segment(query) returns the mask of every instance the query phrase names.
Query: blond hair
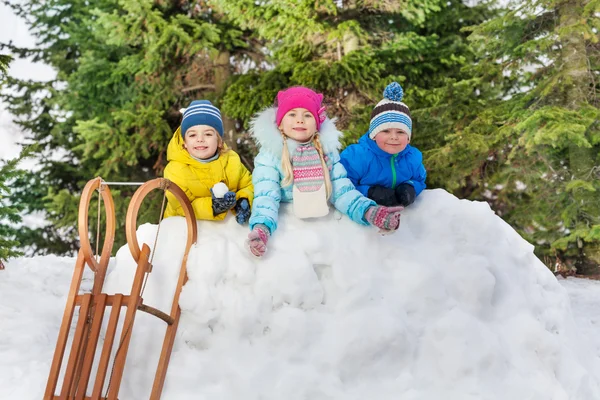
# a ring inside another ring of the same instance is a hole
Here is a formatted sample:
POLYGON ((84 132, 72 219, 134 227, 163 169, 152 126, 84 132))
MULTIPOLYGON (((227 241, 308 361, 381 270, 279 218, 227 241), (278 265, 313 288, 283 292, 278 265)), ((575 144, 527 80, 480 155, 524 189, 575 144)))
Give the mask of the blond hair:
MULTIPOLYGON (((287 138, 282 131, 283 147, 281 162, 284 179, 281 181, 281 185, 285 187, 293 183, 293 170, 287 143, 287 138)), ((322 146, 320 141, 318 131, 313 137, 311 141, 318 153, 320 158, 323 174, 326 192, 326 198, 329 199, 332 192, 332 187, 329 169, 325 160, 322 146)))
POLYGON ((229 151, 231 149, 227 146, 226 146, 225 142, 222 137, 222 136, 217 133, 218 142, 217 147, 217 152, 219 155, 225 153, 229 151))

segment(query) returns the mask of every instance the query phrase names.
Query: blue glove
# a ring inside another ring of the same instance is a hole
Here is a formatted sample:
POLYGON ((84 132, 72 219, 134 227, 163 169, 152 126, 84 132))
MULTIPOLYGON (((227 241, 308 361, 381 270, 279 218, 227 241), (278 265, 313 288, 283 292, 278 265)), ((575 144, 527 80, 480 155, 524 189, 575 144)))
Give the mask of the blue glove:
POLYGON ((211 188, 213 216, 215 216, 231 209, 235 205, 236 201, 236 195, 234 192, 230 191, 225 194, 223 198, 216 198, 211 188))
POLYGON ((240 198, 237 202, 234 208, 236 215, 236 221, 241 225, 245 224, 248 220, 250 216, 251 211, 250 210, 250 206, 248 200, 245 198, 240 198))

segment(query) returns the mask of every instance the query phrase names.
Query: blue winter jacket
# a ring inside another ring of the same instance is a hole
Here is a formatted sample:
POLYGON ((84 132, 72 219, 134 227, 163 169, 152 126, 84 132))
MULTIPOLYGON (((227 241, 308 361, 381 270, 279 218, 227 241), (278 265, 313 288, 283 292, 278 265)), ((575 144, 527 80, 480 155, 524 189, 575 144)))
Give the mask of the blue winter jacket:
MULTIPOLYGON (((267 226, 272 234, 277 228, 279 206, 280 202, 292 202, 292 185, 281 187, 283 172, 281 168, 281 157, 283 146, 283 140, 275 122, 275 108, 269 108, 258 115, 251 123, 251 131, 260 148, 259 152, 254 161, 255 167, 252 173, 252 179, 254 187, 254 200, 249 224, 251 230, 257 224, 263 224, 267 226)), ((363 196, 354 186, 348 178, 338 152, 340 132, 336 129, 333 121, 326 119, 320 127, 320 140, 324 151, 332 165, 330 172, 332 187, 330 202, 340 211, 359 224, 369 225, 363 216, 368 208, 377 205, 374 201, 363 196)), ((287 138, 289 150, 292 154, 297 143, 287 138)))
POLYGON ((360 138, 358 143, 348 146, 341 154, 341 162, 347 171, 348 177, 359 191, 366 196, 370 187, 375 186, 381 186, 389 188, 394 188, 400 184, 405 183, 411 184, 414 188, 417 196, 425 189, 426 171, 422 161, 422 153, 416 148, 409 145, 401 152, 395 155, 391 155, 378 147, 375 141, 366 134, 360 138))

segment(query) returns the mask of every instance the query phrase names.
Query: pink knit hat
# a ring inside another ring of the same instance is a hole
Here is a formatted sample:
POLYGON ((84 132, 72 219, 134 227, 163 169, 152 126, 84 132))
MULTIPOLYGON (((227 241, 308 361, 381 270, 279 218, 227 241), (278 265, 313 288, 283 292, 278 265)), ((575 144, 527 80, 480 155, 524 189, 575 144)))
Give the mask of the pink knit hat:
POLYGON ((289 111, 295 108, 305 108, 313 115, 316 121, 317 129, 319 131, 321 123, 325 120, 325 107, 321 106, 323 95, 319 94, 308 88, 299 86, 289 88, 283 91, 279 91, 277 95, 277 104, 276 123, 279 126, 285 114, 289 111))

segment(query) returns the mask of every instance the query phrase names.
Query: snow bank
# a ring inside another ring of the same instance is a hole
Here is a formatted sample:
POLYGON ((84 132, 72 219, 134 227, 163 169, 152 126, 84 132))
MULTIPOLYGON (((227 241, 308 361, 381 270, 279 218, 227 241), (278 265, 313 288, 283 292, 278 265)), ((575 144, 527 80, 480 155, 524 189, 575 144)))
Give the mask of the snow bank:
MULTIPOLYGON (((199 222, 199 237, 188 262, 189 280, 181 296, 182 317, 163 395, 164 399, 394 399, 412 400, 551 399, 587 400, 600 398, 598 359, 585 351, 575 328, 566 290, 533 254, 531 246, 490 210, 487 204, 460 200, 441 190, 427 190, 403 214, 400 230, 391 236, 379 236, 375 229, 358 226, 336 213, 317 221, 298 221, 285 206, 281 211, 280 229, 273 235, 266 258, 254 259, 243 246, 248 230, 231 218, 222 223, 199 222)), ((0 398, 38 399, 42 396, 75 259, 60 265, 40 258, 11 264, 0 275, 0 296, 10 301, 0 305, 0 398)), ((120 398, 147 400, 166 324, 153 317, 138 312, 120 398)), ((168 311, 186 235, 185 220, 175 217, 164 220, 154 258, 154 267, 144 294, 145 303, 168 311)), ((107 277, 106 291, 129 293, 135 266, 126 247, 120 249, 107 277)), ((148 224, 138 228, 138 239, 152 246, 157 226, 148 224)))
MULTIPOLYGON (((165 398, 188 399, 437 399, 583 399, 600 398, 599 382, 590 374, 591 360, 579 347, 566 292, 533 253, 533 248, 483 203, 459 200, 442 190, 427 191, 403 213, 400 231, 391 236, 379 236, 374 229, 358 226, 337 213, 314 222, 295 219, 288 208, 282 207, 280 229, 273 235, 266 258, 256 260, 243 248, 248 228, 238 226, 232 218, 221 224, 200 221, 198 242, 191 253, 188 265, 189 279, 181 295, 182 321, 167 379, 165 398)), ((154 262, 155 267, 144 296, 147 302, 168 311, 185 237, 185 224, 182 217, 164 220, 154 262)), ((160 346, 162 322, 148 318, 136 332, 134 349, 124 392, 128 398, 149 385, 160 346)), ((117 254, 117 268, 107 277, 110 290, 129 290, 134 265, 125 247, 117 254)), ((157 226, 143 225, 137 230, 140 242, 153 243, 157 226)))
MULTIPOLYGON (((0 272, 0 399, 42 399, 51 363, 75 263, 75 258, 62 258, 54 256, 12 259, 4 270, 0 272)), ((91 291, 90 274, 86 272, 86 278, 82 283, 82 288, 91 291)))

